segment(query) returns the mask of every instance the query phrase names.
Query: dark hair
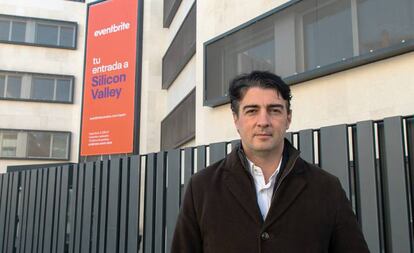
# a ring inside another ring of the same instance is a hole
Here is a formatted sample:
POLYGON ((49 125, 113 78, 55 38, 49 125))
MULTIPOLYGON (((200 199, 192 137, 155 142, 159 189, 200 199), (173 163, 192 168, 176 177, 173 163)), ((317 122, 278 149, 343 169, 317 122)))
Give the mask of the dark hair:
POLYGON ((230 100, 231 105, 231 109, 234 113, 238 114, 240 102, 243 98, 248 89, 252 87, 259 87, 265 89, 272 89, 277 91, 281 95, 283 99, 287 101, 287 111, 290 112, 290 102, 292 98, 290 88, 279 76, 267 71, 253 71, 248 74, 242 74, 234 78, 230 83, 228 92, 230 100))

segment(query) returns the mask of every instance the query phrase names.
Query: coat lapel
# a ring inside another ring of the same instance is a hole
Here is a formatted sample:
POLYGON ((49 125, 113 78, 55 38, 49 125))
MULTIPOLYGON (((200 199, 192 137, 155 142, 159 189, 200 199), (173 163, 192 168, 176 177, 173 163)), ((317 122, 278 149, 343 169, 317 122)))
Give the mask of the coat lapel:
POLYGON ((306 180, 303 173, 299 174, 290 175, 286 180, 282 182, 279 188, 276 192, 265 221, 264 222, 264 229, 269 226, 273 223, 286 211, 287 211, 290 206, 301 193, 307 185, 306 180))
POLYGON ((251 182, 247 175, 236 173, 232 173, 228 171, 225 175, 224 178, 225 183, 229 190, 242 207, 255 222, 263 222, 258 207, 256 194, 253 187, 251 182))

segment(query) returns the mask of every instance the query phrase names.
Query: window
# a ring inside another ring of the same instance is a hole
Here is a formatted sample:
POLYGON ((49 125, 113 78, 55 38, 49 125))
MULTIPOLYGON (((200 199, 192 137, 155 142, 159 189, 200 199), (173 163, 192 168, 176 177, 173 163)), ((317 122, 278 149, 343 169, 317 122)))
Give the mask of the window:
POLYGON ((278 8, 258 20, 251 21, 229 33, 224 34, 210 41, 205 43, 205 57, 204 104, 208 106, 215 106, 228 102, 227 93, 228 83, 234 76, 254 70, 269 70, 280 75, 290 84, 296 83, 339 71, 412 50, 414 43, 414 2, 409 0, 388 1, 384 0, 308 0, 306 1, 292 1, 278 8))
POLYGON ((5 75, 0 73, 0 98, 12 98, 10 99, 19 98, 21 95, 21 90, 22 76, 13 74, 5 75))
POLYGON ((29 159, 40 159, 63 160, 69 160, 69 153, 70 133, 66 132, 52 132, 42 131, 20 130, 0 130, 0 158, 29 159))
POLYGON ((48 20, 24 17, 19 17, 4 15, 0 15, 0 41, 15 42, 28 44, 32 44, 66 48, 75 48, 76 44, 76 30, 77 26, 76 23, 64 21, 48 20))
POLYGON ((72 102, 72 98, 73 82, 74 78, 70 76, 61 76, 46 74, 20 73, 11 72, 0 72, 0 98, 22 100, 20 99, 38 101, 58 102, 67 103, 72 102), (26 87, 23 92, 22 87, 26 87))

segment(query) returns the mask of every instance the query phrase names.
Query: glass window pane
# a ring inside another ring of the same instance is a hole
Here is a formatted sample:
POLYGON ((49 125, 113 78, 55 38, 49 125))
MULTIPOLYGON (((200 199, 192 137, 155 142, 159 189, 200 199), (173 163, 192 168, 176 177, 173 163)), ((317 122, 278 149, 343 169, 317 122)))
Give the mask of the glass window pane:
POLYGON ((71 91, 71 80, 65 79, 59 79, 57 80, 56 93, 56 101, 70 101, 71 91))
POLYGON ((48 45, 57 45, 58 39, 58 28, 57 26, 51 25, 37 24, 36 27, 36 43, 48 45))
POLYGON ((67 147, 68 141, 68 135, 66 134, 60 133, 56 133, 54 134, 53 135, 52 154, 53 159, 54 158, 59 158, 66 159, 68 156, 68 151, 67 147))
POLYGON ((32 92, 31 98, 35 99, 46 100, 53 100, 54 90, 54 79, 38 77, 33 77, 31 92, 32 92))
POLYGON ((10 25, 10 21, 2 20, 0 20, 0 40, 9 40, 9 33, 10 25))
POLYGON ((19 76, 8 76, 7 80, 7 84, 6 97, 9 98, 20 98, 21 90, 21 86, 22 78, 19 76))
POLYGON ((353 56, 353 50, 351 13, 350 2, 345 0, 341 1, 337 1, 323 5, 318 1, 318 6, 322 5, 322 6, 311 12, 304 15, 303 18, 303 29, 305 60, 305 70, 309 70, 313 69, 349 58, 353 56))
POLYGON ((0 98, 3 97, 4 97, 5 83, 5 76, 1 75, 0 76, 0 98))
POLYGON ((396 44, 400 44, 406 41, 414 39, 414 2, 411 0, 395 0, 391 1, 385 0, 357 0, 358 20, 359 48, 360 54, 368 53, 377 49, 388 47, 396 44))
POLYGON ((17 132, 8 132, 6 131, 2 133, 2 142, 0 147, 1 149, 1 156, 4 157, 16 157, 17 153, 16 154, 17 146, 17 132))
POLYGON ((25 42, 25 41, 26 23, 24 22, 13 21, 12 24, 12 30, 11 39, 12 41, 21 42, 25 42))
POLYGON ((50 157, 50 149, 51 135, 50 133, 36 132, 28 132, 27 153, 28 157, 42 157, 46 158, 50 157))
POLYGON ((62 46, 73 47, 74 45, 74 28, 72 27, 61 27, 60 34, 60 45, 62 46))

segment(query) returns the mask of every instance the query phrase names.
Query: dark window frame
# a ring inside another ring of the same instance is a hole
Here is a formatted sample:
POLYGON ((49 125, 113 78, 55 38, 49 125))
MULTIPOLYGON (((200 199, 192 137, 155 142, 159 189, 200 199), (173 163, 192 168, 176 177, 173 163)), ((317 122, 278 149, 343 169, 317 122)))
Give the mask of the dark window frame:
POLYGON ((33 41, 27 41, 26 38, 24 42, 16 41, 12 41, 10 35, 9 31, 9 40, 0 40, 0 43, 9 44, 21 45, 41 47, 52 48, 77 50, 78 30, 78 24, 77 22, 61 20, 51 19, 39 18, 27 16, 18 16, 14 15, 0 14, 0 19, 4 20, 25 22, 27 27, 28 22, 33 22, 33 27, 34 31, 33 32, 34 34, 33 41), (60 27, 62 26, 73 27, 74 29, 73 46, 68 46, 52 45, 46 44, 36 43, 36 29, 38 23, 52 25, 60 27))
MULTIPOLYGON (((407 41, 407 42, 386 47, 387 48, 378 49, 368 54, 364 54, 351 57, 342 61, 329 64, 316 69, 309 70, 293 75, 285 77, 284 80, 288 85, 293 85, 339 72, 389 58, 413 51, 414 51, 414 41, 407 41)), ((207 46, 208 46, 224 38, 232 35, 239 31, 248 27, 253 24, 299 3, 304 0, 291 0, 244 23, 207 41, 203 43, 203 53, 204 57, 203 62, 203 106, 214 107, 226 104, 230 102, 228 96, 224 96, 207 99, 207 46)))
MULTIPOLYGON (((54 89, 56 89, 57 85, 57 80, 61 79, 70 80, 71 82, 69 101, 62 101, 42 99, 24 98, 13 98, 1 97, 0 95, 0 101, 4 100, 15 101, 46 103, 69 104, 74 104, 75 81, 75 76, 69 75, 54 74, 46 73, 27 72, 19 71, 1 70, 0 68, 0 75, 4 74, 9 75, 19 75, 23 77, 25 75, 31 75, 31 79, 30 86, 34 85, 33 84, 33 80, 35 77, 39 77, 50 78, 55 80, 55 84, 54 89)), ((32 91, 31 89, 30 96, 32 95, 32 91)), ((56 94, 56 91, 53 92, 56 94)), ((22 83, 23 85, 23 80, 22 83)))
MULTIPOLYGON (((28 145, 28 140, 26 140, 26 148, 25 153, 26 151, 26 156, 24 157, 2 157, 0 152, 0 159, 9 160, 40 160, 49 161, 47 160, 54 161, 67 161, 71 160, 71 149, 72 133, 68 131, 45 130, 25 129, 16 129, 4 128, 0 128, 0 132, 7 131, 19 133, 19 132, 23 132, 27 133, 32 132, 44 133, 55 134, 67 134, 68 137, 67 142, 67 156, 66 158, 42 157, 28 157, 27 153, 28 145)), ((1 150, 1 145, 0 148, 1 150)))

